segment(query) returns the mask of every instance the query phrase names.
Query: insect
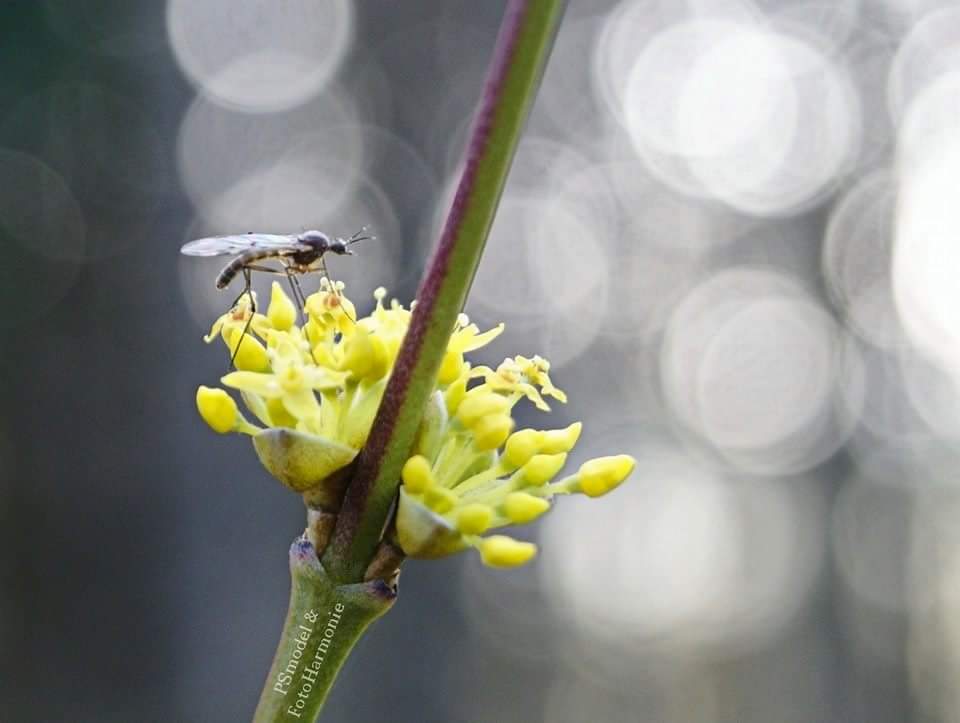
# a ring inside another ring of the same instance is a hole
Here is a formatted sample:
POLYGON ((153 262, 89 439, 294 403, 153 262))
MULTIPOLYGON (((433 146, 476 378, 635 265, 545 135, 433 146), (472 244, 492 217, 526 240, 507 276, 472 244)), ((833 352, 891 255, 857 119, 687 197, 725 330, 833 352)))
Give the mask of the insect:
MULTIPOLYGON (((235 300, 233 306, 237 304, 243 296, 247 295, 251 303, 251 309, 255 312, 255 304, 251 289, 251 275, 253 271, 285 275, 290 283, 295 298, 301 310, 305 305, 305 297, 298 281, 297 276, 317 271, 330 281, 324 257, 326 253, 341 255, 353 255, 349 247, 356 242, 375 238, 367 235, 366 226, 349 238, 332 238, 320 231, 313 230, 291 235, 282 235, 251 233, 246 234, 204 238, 187 243, 180 250, 184 255, 202 257, 231 255, 236 256, 220 272, 216 280, 216 288, 225 289, 237 275, 242 274, 245 282, 244 288, 235 300), (278 261, 282 268, 278 268, 262 265, 268 261, 278 261)), ((239 341, 231 357, 232 365, 240 345, 239 341)), ((249 328, 252 315, 241 336, 241 341, 249 328)))

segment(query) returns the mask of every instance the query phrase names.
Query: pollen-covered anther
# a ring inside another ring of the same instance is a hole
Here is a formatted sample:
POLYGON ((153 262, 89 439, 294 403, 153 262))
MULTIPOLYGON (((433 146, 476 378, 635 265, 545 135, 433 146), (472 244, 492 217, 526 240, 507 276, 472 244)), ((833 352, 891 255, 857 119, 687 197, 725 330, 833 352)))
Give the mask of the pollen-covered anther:
POLYGON ((421 455, 417 455, 407 460, 402 470, 401 475, 404 486, 409 493, 414 494, 421 494, 429 488, 435 485, 435 481, 428 460, 421 455))
POLYGON ((628 477, 635 467, 635 459, 628 455, 618 455, 592 459, 581 465, 578 474, 579 487, 582 492, 591 497, 598 497, 616 488, 628 477))
POLYGON ((539 486, 545 484, 557 474, 566 462, 566 453, 551 455, 538 454, 532 457, 527 463, 523 465, 520 472, 524 481, 531 486, 539 486))
POLYGON ((504 516, 515 524, 524 524, 533 521, 549 509, 550 505, 548 501, 542 498, 534 496, 524 492, 514 492, 507 495, 502 506, 504 516))
POLYGON ((535 544, 518 541, 504 535, 494 535, 483 539, 479 542, 478 547, 483 562, 488 566, 502 568, 516 567, 524 564, 535 556, 537 549, 535 544))

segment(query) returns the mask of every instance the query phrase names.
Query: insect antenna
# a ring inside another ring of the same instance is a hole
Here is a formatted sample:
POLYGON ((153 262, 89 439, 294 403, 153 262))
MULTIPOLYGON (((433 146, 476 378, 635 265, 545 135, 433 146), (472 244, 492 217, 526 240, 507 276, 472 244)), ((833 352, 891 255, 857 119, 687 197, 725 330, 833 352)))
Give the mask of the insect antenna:
POLYGON ((369 227, 363 226, 360 230, 344 241, 344 244, 348 246, 360 241, 367 240, 376 240, 376 237, 372 235, 365 235, 369 227))

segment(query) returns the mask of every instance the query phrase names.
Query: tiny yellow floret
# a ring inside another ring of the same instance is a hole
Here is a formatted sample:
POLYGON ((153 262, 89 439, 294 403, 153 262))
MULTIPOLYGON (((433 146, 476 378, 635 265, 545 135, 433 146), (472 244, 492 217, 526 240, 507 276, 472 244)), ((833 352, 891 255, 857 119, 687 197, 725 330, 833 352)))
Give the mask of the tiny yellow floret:
POLYGON ((514 492, 507 495, 503 504, 504 515, 514 524, 524 524, 534 520, 548 510, 550 505, 547 500, 522 492, 514 492))
POLYGON ((443 357, 438 376, 438 382, 444 386, 448 386, 459 378, 462 372, 465 363, 463 354, 455 351, 447 351, 443 357))
POLYGON ((237 328, 230 331, 228 335, 228 346, 232 355, 236 351, 234 365, 239 370, 257 372, 263 372, 269 369, 270 363, 266 350, 258 341, 249 334, 242 335, 242 329, 237 328))
POLYGON ((580 489, 590 497, 598 497, 616 488, 633 470, 635 466, 635 459, 628 455, 618 455, 592 459, 582 464, 578 472, 580 489))
POLYGON ((425 491, 423 499, 425 504, 434 511, 441 514, 448 512, 454 508, 459 500, 458 496, 450 490, 443 487, 436 486, 432 486, 425 491))
POLYGON ((565 463, 567 456, 564 452, 563 454, 547 455, 538 454, 531 458, 521 469, 521 473, 525 481, 531 485, 538 486, 546 483, 558 473, 565 463))
POLYGON ((196 395, 197 408, 201 416, 214 431, 223 434, 233 431, 236 427, 239 413, 237 405, 233 398, 222 389, 199 386, 196 395))
POLYGON ((515 432, 506 441, 503 457, 504 462, 512 469, 520 467, 527 463, 532 457, 540 451, 541 437, 541 432, 531 429, 526 429, 515 432))
POLYGON ((493 516, 493 512, 489 506, 479 503, 472 503, 464 506, 457 511, 456 520, 457 529, 464 534, 471 535, 477 535, 486 531, 492 522, 493 516))
POLYGON ((582 423, 576 422, 563 429, 542 431, 540 452, 547 454, 553 454, 570 451, 579 439, 582 429, 582 423))
POLYGON ((507 568, 520 566, 532 559, 537 550, 536 545, 531 543, 518 541, 504 535, 494 535, 480 540, 479 549, 483 563, 492 567, 507 568))
POLYGON ((417 455, 407 460, 402 470, 401 475, 404 485, 408 492, 415 494, 423 493, 427 489, 434 485, 434 481, 430 465, 427 459, 421 455, 417 455))
POLYGON ((287 331, 294 325, 297 315, 297 311, 295 305, 285 293, 279 283, 274 281, 271 288, 271 298, 267 312, 267 316, 273 328, 282 331, 287 331))
POLYGON ((456 413, 458 419, 467 427, 471 427, 485 417, 502 414, 509 411, 511 405, 508 399, 501 395, 493 393, 475 393, 470 392, 465 397, 458 407, 456 413))
POLYGON ((344 343, 344 355, 340 367, 343 371, 349 371, 354 378, 361 379, 369 375, 374 368, 376 360, 370 333, 362 327, 358 326, 353 333, 344 343))
POLYGON ((451 415, 456 412, 466 393, 466 388, 468 380, 468 375, 463 375, 453 382, 444 392, 444 397, 448 411, 451 415))
POLYGON ((305 388, 305 379, 303 371, 297 366, 291 365, 280 370, 276 375, 281 388, 286 392, 292 394, 300 391, 305 388))
POLYGON ((509 414, 497 414, 484 417, 477 422, 472 429, 475 447, 481 451, 493 450, 503 444, 510 434, 515 423, 509 414))

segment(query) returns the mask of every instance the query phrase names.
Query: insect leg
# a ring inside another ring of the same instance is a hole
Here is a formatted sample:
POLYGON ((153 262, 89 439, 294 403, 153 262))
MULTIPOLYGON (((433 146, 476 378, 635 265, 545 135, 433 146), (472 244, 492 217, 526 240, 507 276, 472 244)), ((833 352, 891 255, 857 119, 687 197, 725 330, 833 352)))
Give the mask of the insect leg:
POLYGON ((242 272, 244 277, 245 285, 244 291, 240 295, 234 303, 234 307, 246 293, 250 302, 250 315, 246 322, 242 332, 236 345, 232 352, 229 364, 235 368, 235 360, 241 345, 250 328, 254 316, 256 312, 256 304, 255 299, 252 293, 251 270, 248 266, 244 266, 242 272))
POLYGON ((306 299, 303 291, 296 276, 296 271, 291 267, 287 267, 286 274, 295 298, 297 301, 299 314, 303 314, 306 306, 306 299))
POLYGON ((298 305, 301 312, 305 306, 306 302, 305 296, 298 282, 295 277, 295 269, 285 263, 283 269, 279 269, 252 264, 248 264, 244 268, 254 271, 286 276, 290 284, 294 302, 298 305))

